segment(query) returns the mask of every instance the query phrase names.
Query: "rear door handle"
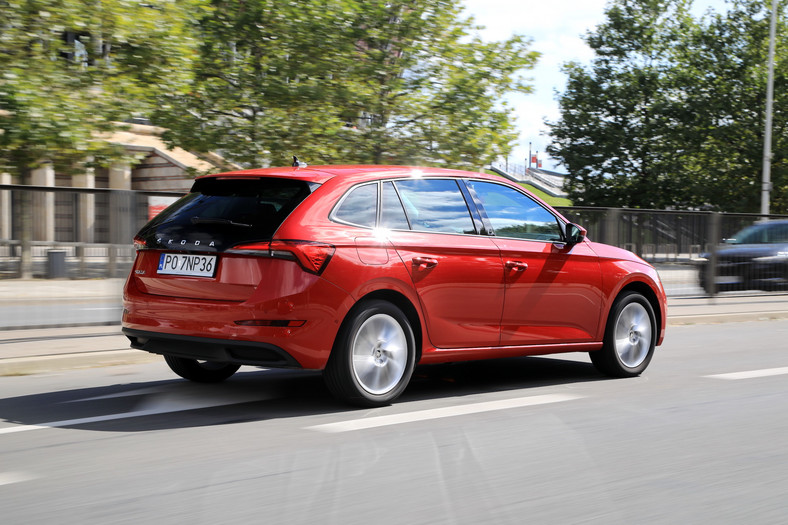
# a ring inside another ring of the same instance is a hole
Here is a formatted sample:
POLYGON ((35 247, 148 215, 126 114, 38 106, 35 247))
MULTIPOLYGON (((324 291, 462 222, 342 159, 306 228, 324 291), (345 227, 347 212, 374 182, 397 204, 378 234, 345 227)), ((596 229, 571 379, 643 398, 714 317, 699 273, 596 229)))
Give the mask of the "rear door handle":
POLYGON ((434 267, 438 265, 438 260, 434 258, 426 257, 416 257, 412 259, 414 265, 420 268, 429 269, 434 267))
POLYGON ((506 261, 505 266, 508 269, 519 272, 521 271, 525 271, 528 267, 527 263, 519 261, 513 261, 509 260, 511 261, 506 261))

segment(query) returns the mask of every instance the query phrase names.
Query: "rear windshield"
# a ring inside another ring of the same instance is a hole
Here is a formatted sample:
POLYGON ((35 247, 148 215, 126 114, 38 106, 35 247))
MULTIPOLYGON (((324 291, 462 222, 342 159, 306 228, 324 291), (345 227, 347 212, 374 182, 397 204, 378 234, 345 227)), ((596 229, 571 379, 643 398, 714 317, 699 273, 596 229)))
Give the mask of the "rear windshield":
POLYGON ((204 250, 210 248, 225 249, 242 242, 269 240, 287 216, 310 194, 317 185, 297 180, 267 178, 245 179, 228 179, 208 178, 195 181, 190 193, 165 210, 144 227, 140 234, 149 246, 204 250))

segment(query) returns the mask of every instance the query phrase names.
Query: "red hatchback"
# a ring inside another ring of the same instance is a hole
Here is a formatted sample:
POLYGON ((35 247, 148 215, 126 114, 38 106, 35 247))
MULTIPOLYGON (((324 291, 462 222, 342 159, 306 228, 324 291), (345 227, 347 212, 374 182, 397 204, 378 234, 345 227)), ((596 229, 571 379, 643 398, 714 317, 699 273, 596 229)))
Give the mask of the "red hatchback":
POLYGON ((339 398, 365 406, 380 406, 397 398, 407 386, 415 365, 564 352, 589 352, 593 364, 605 374, 622 377, 640 375, 665 335, 666 295, 654 268, 628 251, 586 240, 585 231, 521 188, 498 177, 455 170, 390 166, 313 166, 246 170, 197 178, 190 192, 147 224, 134 239, 138 255, 124 290, 123 330, 135 348, 163 355, 174 372, 190 381, 215 382, 228 378, 242 365, 320 369, 330 390, 339 398))

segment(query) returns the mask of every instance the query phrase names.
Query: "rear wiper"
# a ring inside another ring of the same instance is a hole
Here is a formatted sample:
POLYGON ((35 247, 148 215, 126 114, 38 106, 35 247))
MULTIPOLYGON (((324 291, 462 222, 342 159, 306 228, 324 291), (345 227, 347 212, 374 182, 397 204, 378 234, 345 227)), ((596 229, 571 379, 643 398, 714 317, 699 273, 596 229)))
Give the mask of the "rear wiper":
POLYGON ((234 226, 247 227, 252 227, 252 225, 250 224, 236 222, 228 219, 218 218, 211 218, 191 217, 191 224, 225 224, 234 226))

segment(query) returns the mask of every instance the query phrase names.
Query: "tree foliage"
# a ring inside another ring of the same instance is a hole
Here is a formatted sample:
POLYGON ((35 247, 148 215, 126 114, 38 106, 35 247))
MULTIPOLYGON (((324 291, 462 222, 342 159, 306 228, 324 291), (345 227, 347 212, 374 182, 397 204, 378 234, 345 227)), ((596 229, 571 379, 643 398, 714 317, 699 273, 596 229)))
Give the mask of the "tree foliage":
POLYGON ((95 161, 122 154, 100 139, 100 133, 113 130, 118 122, 149 111, 155 95, 162 90, 174 90, 186 80, 191 58, 192 39, 186 31, 186 21, 195 4, 190 1, 161 0, 144 3, 128 0, 0 0, 0 170, 23 175, 45 162, 53 162, 60 173, 78 169, 91 159, 95 161))
MULTIPOLYGON (((690 0, 615 0, 606 11, 606 21, 585 38, 597 56, 588 68, 573 63, 564 66, 569 79, 566 90, 560 97, 561 118, 549 124, 554 142, 547 150, 569 169, 569 194, 576 204, 660 208, 692 208, 756 212, 759 206, 767 68, 768 31, 770 3, 757 0, 733 0, 727 13, 709 14, 698 20, 689 15, 690 0)), ((786 127, 785 59, 786 25, 781 22, 778 32, 778 54, 776 59, 772 212, 788 212, 785 154, 788 147, 786 127)))
POLYGON ((230 160, 249 166, 280 164, 294 154, 313 163, 411 163, 477 167, 508 150, 515 135, 511 110, 499 100, 504 93, 529 89, 520 74, 535 63, 537 54, 528 50, 529 43, 519 35, 503 42, 485 43, 472 36, 473 22, 462 18, 458 0, 417 0, 406 2, 346 0, 304 0, 295 4, 271 0, 213 0, 212 9, 200 19, 196 30, 202 44, 189 94, 165 97, 155 115, 156 122, 170 129, 167 137, 171 142, 198 151, 218 150, 230 160))

